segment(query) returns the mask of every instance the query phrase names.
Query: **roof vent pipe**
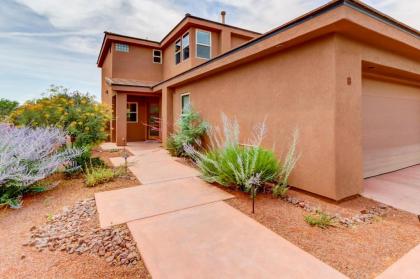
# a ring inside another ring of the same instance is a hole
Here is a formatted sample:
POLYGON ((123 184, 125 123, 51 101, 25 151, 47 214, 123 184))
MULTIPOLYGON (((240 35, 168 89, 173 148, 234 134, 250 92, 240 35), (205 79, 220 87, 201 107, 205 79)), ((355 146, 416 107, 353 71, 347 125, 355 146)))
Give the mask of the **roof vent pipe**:
POLYGON ((225 11, 221 11, 220 16, 221 14, 221 23, 224 24, 225 24, 225 18, 226 12, 225 11))

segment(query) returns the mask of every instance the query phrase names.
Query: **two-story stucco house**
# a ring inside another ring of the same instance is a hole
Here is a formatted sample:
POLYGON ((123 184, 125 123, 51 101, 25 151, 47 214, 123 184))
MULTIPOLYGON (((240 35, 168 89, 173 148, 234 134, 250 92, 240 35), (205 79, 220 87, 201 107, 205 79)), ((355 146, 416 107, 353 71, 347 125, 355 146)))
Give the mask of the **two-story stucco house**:
POLYGON ((125 36, 106 32, 97 65, 102 68, 102 101, 113 106, 114 119, 110 125, 110 139, 121 146, 127 141, 139 141, 160 137, 164 142, 174 128, 174 123, 187 103, 191 103, 204 119, 214 125, 219 125, 221 111, 239 120, 242 136, 247 137, 253 125, 267 117, 269 132, 264 144, 269 148, 275 143, 279 153, 297 126, 300 132, 299 149, 302 155, 291 181, 291 185, 338 201, 361 192, 364 178, 420 163, 420 32, 358 1, 350 0, 336 0, 263 34, 228 25, 223 22, 215 22, 187 15, 159 42, 125 36), (160 124, 160 132, 151 128, 160 124), (162 122, 155 123, 157 116, 162 122))

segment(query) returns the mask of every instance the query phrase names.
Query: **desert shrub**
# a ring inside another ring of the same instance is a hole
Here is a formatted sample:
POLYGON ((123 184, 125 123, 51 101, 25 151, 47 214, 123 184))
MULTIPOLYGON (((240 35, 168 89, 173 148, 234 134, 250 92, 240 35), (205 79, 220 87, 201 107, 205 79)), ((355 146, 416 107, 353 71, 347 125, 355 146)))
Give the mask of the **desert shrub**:
POLYGON ((318 227, 323 229, 328 228, 328 227, 333 225, 334 221, 334 217, 332 217, 326 213, 322 211, 319 210, 315 213, 317 214, 310 214, 305 216, 304 219, 309 225, 318 227))
POLYGON ((121 168, 112 169, 104 166, 100 167, 90 167, 86 169, 85 176, 85 182, 88 187, 92 187, 97 185, 111 181, 115 178, 119 176, 123 173, 123 169, 121 168))
POLYGON ((197 165, 201 172, 203 179, 211 183, 216 182, 222 185, 226 186, 237 185, 242 191, 249 192, 252 183, 249 183, 251 179, 257 176, 262 183, 275 180, 278 177, 280 166, 274 154, 271 150, 267 150, 257 146, 244 146, 237 145, 233 146, 230 146, 223 149, 214 150, 207 153, 199 159, 197 165))
POLYGON ((218 130, 213 130, 210 134, 211 146, 210 150, 206 152, 202 152, 198 151, 191 146, 187 146, 186 150, 194 159, 202 175, 203 179, 211 183, 215 182, 225 186, 230 186, 234 185, 240 188, 242 191, 249 192, 252 186, 258 187, 269 181, 274 181, 277 179, 281 169, 280 165, 273 151, 262 148, 260 145, 266 132, 265 121, 255 127, 253 135, 246 145, 239 144, 239 126, 236 120, 231 121, 223 114, 222 119, 224 127, 222 136, 218 130))
POLYGON ((200 115, 196 112, 190 107, 187 111, 183 113, 177 121, 178 131, 170 135, 167 141, 167 148, 172 156, 183 157, 188 156, 184 149, 184 146, 190 145, 196 148, 201 146, 201 139, 204 135, 208 128, 208 124, 201 119, 200 115))
POLYGON ((65 148, 66 136, 64 132, 56 128, 17 128, 4 124, 0 124, 0 205, 8 205, 16 208, 21 206, 21 199, 24 194, 30 192, 37 192, 41 191, 43 187, 39 187, 36 183, 49 176, 63 166, 71 164, 71 160, 80 155, 80 150, 65 148))
POLYGON ((8 100, 3 98, 1 98, 0 101, 0 121, 6 121, 9 115, 18 107, 19 103, 15 101, 8 100))
POLYGON ((286 196, 289 189, 290 188, 282 184, 279 183, 272 188, 272 193, 274 197, 284 197, 286 196))
POLYGON ((18 108, 11 114, 10 119, 14 124, 35 127, 56 127, 65 130, 71 137, 74 142, 75 146, 83 146, 96 144, 107 139, 108 134, 105 130, 111 118, 111 113, 108 106, 97 103, 92 96, 76 91, 72 92, 65 88, 57 86, 52 86, 47 92, 48 95, 42 98, 27 102, 18 108))
POLYGON ((301 155, 296 153, 298 152, 296 151, 299 134, 298 130, 295 130, 290 146, 286 155, 282 161, 282 167, 279 174, 279 180, 276 186, 273 187, 273 195, 276 197, 284 197, 288 190, 288 181, 289 177, 301 155))
POLYGON ((92 157, 92 148, 89 146, 84 146, 81 150, 80 154, 74 158, 72 160, 72 164, 67 167, 64 172, 67 177, 72 177, 79 174, 84 171, 88 168, 96 168, 105 167, 106 165, 105 163, 101 158, 97 157, 92 157))

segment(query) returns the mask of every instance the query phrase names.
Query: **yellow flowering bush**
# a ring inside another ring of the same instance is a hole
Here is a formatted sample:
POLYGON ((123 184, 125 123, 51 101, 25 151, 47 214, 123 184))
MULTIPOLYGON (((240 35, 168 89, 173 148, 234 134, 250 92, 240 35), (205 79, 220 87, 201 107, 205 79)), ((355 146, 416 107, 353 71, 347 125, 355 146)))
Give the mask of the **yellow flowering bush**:
POLYGON ((109 107, 99 103, 94 100, 93 96, 77 91, 71 91, 61 86, 51 86, 45 97, 27 102, 15 110, 10 117, 11 121, 16 125, 20 125, 38 127, 55 127, 64 129, 72 138, 75 146, 84 146, 97 144, 107 139, 106 128, 111 118, 111 111, 109 107))

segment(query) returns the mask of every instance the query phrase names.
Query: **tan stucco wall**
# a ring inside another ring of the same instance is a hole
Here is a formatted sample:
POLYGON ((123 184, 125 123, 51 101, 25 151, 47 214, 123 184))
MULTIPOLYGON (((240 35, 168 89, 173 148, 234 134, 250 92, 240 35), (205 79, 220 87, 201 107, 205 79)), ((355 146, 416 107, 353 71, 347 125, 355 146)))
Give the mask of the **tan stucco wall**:
POLYGON ((112 74, 114 78, 132 79, 142 81, 162 81, 162 64, 153 63, 153 59, 152 52, 153 48, 149 47, 145 47, 134 45, 129 45, 129 52, 119 52, 115 50, 115 43, 112 44, 112 74))
POLYGON ((251 39, 249 38, 247 38, 232 34, 231 39, 231 48, 235 48, 244 43, 248 41, 249 40, 251 39))
POLYGON ((338 35, 330 35, 264 58, 211 76, 176 87, 173 99, 173 124, 179 116, 180 108, 180 94, 190 93, 193 106, 201 113, 204 118, 214 125, 220 125, 220 113, 224 112, 231 117, 236 116, 241 125, 242 136, 246 137, 255 123, 267 117, 269 132, 264 145, 269 148, 275 143, 277 154, 280 154, 294 127, 298 127, 301 135, 299 146, 302 156, 291 179, 291 185, 315 193, 338 200, 361 192, 363 179, 362 116, 362 64, 366 62, 378 63, 404 71, 420 74, 420 65, 417 58, 397 54, 391 51, 338 35))
POLYGON ((291 179, 291 184, 306 190, 336 199, 335 178, 334 133, 334 58, 333 54, 335 45, 333 36, 306 44, 283 53, 279 53, 196 82, 176 88, 173 100, 174 121, 178 118, 180 111, 180 94, 190 92, 192 105, 202 116, 214 126, 220 125, 220 113, 224 112, 230 117, 237 117, 241 127, 241 136, 243 140, 248 137, 253 126, 267 117, 268 133, 264 145, 270 149, 274 144, 278 156, 287 149, 294 128, 298 128, 300 132, 299 151, 303 154, 291 179))
POLYGON ((111 78, 112 76, 112 55, 107 55, 104 61, 103 65, 101 69, 101 99, 102 103, 107 103, 105 104, 111 105, 112 99, 112 92, 105 80, 106 77, 111 78))

